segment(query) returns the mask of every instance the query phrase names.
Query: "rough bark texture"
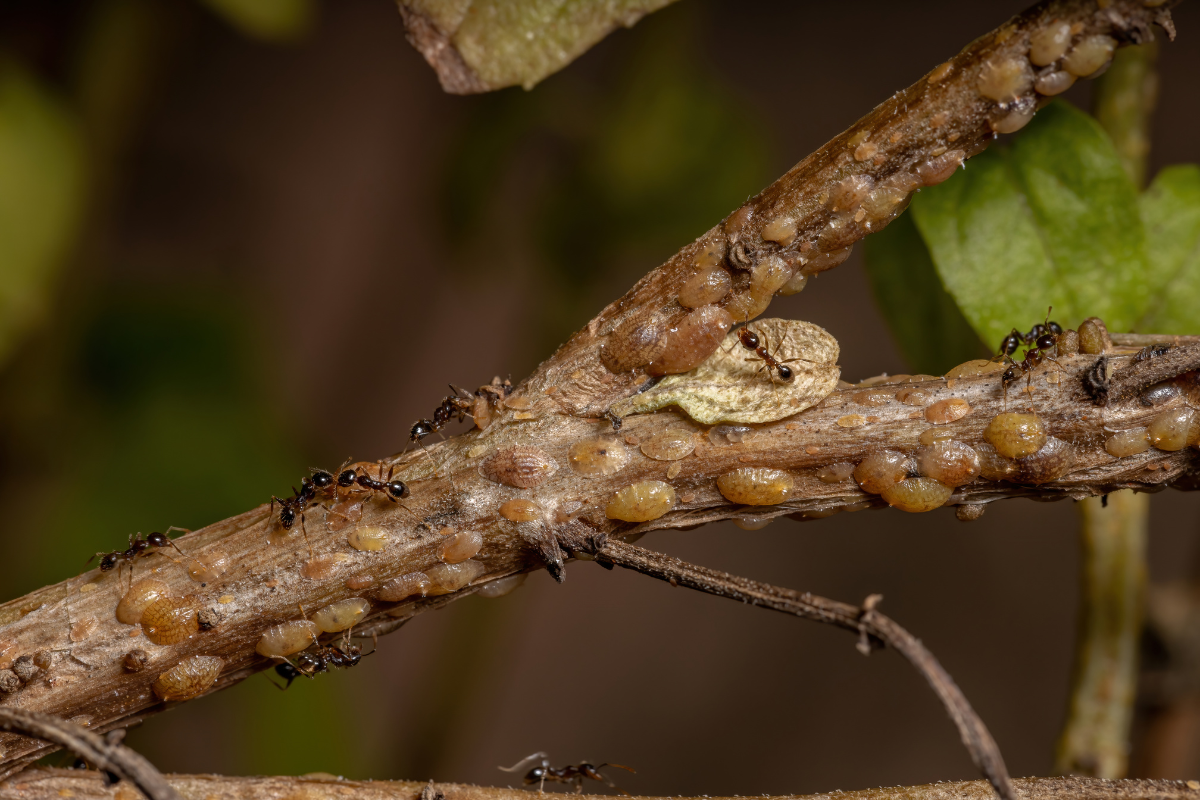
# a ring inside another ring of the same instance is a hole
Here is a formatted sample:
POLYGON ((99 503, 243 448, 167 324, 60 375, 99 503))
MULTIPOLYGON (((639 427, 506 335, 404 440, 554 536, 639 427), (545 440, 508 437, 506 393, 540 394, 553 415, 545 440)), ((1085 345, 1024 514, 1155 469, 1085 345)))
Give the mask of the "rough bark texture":
MULTIPOLYGON (((975 153, 991 139, 988 119, 998 108, 975 90, 983 63, 1024 53, 1031 31, 1053 16, 1079 23, 1081 34, 1104 32, 1125 43, 1145 40, 1151 21, 1170 23, 1163 9, 1120 0, 1099 11, 1092 2, 1058 0, 1041 4, 967 47, 947 68, 895 96, 730 216, 738 224, 718 226, 650 274, 578 333, 490 414, 490 425, 419 452, 369 465, 370 475, 385 474, 391 466, 413 491, 402 505, 360 490, 343 492, 345 501, 364 500, 361 519, 335 516, 315 506, 288 532, 266 505, 177 539, 187 558, 224 554, 229 568, 193 580, 171 551, 135 560, 134 579, 160 579, 179 607, 175 620, 194 629, 179 642, 159 645, 163 631, 119 623, 113 613, 129 584, 129 568, 81 575, 0 606, 0 687, 5 705, 48 712, 102 732, 127 725, 166 707, 151 687, 163 673, 196 656, 221 658, 220 676, 200 693, 219 690, 272 664, 254 650, 266 628, 353 596, 372 599, 371 612, 356 631, 367 634, 391 631, 416 614, 477 591, 494 580, 547 566, 561 578, 561 562, 596 533, 622 537, 749 514, 811 518, 887 505, 849 479, 827 482, 818 477, 825 466, 858 462, 881 447, 916 453, 925 429, 949 430, 956 440, 977 446, 989 421, 1005 406, 998 373, 873 387, 868 399, 858 386, 836 391, 813 409, 754 428, 754 434, 733 445, 671 410, 628 418, 616 439, 603 412, 648 381, 642 366, 614 374, 601 361, 601 341, 629 319, 646 314, 662 314, 667 332, 685 313, 675 300, 705 245, 717 245, 735 269, 734 293, 721 304, 745 303, 756 266, 776 254, 798 269, 820 248, 849 242, 821 240, 833 214, 821 199, 853 173, 880 179, 926 164, 949 145, 975 153), (441 565, 443 530, 481 532, 480 571, 469 586, 444 596, 385 602, 377 594, 386 580, 441 565), (788 473, 795 486, 782 503, 748 507, 731 504, 717 488, 716 479, 742 467, 767 467, 788 473), (668 513, 641 523, 620 522, 605 515, 615 491, 646 481, 670 482, 677 500, 668 513), (516 447, 533 447, 558 469, 495 481, 479 471, 484 459, 516 447), (610 451, 628 451, 624 467, 608 474, 582 475, 568 454, 573 444, 601 436, 610 451), (674 462, 644 457, 638 444, 672 426, 688 428, 697 443, 692 453, 674 462), (784 212, 796 217, 796 236, 786 245, 762 239, 762 228, 784 212), (348 538, 378 528, 389 536, 382 550, 354 549, 348 538), (971 412, 952 420, 939 401, 966 400, 971 412), (532 503, 522 513, 501 512, 502 504, 517 499, 532 503), (863 142, 878 143, 871 156, 861 159, 863 142), (933 126, 929 119, 940 112, 946 120, 933 126), (143 650, 146 663, 126 656, 143 650)), ((1096 372, 1096 356, 1073 356, 1043 367, 1034 376, 1032 398, 1011 387, 1008 406, 1035 407, 1050 434, 1065 444, 1051 460, 1044 455, 1003 464, 1007 480, 977 479, 955 490, 947 504, 980 504, 1005 497, 1080 498, 1125 487, 1156 490, 1174 481, 1190 485, 1196 451, 1150 451, 1118 459, 1104 452, 1105 430, 1143 425, 1163 409, 1143 406, 1129 393, 1114 393, 1106 407, 1094 407, 1082 381, 1096 372)), ((1 769, 9 773, 53 748, 44 743, 6 734, 1 769)), ((1200 368, 1200 354, 1186 347, 1148 363, 1169 364, 1172 375, 1200 368)), ((1146 376, 1121 377, 1128 355, 1110 354, 1114 385, 1137 388, 1146 376)), ((1195 382, 1188 379, 1173 406, 1194 400, 1195 382)), ((327 491, 315 499, 329 505, 336 499, 327 491)))
MULTIPOLYGON (((526 790, 442 783, 430 784, 402 781, 348 781, 326 776, 228 778, 210 775, 167 775, 167 780, 187 800, 204 800, 221 797, 243 800, 332 800, 347 798, 358 800, 430 800, 439 796, 444 800, 528 800, 535 795, 526 790)), ((1029 800, 1194 800, 1200 796, 1200 784, 1193 781, 1141 780, 1110 781, 1084 778, 1031 778, 1014 781, 1021 795, 1029 800)), ((0 785, 0 800, 35 800, 65 797, 130 800, 137 796, 121 785, 106 787, 101 775, 80 770, 31 769, 0 785)), ((740 800, 873 800, 988 800, 992 791, 985 781, 961 781, 909 787, 893 787, 802 796, 766 797, 741 796, 740 800)), ((580 795, 584 798, 611 797, 607 795, 580 795)), ((729 800, 733 798, 710 798, 706 800, 729 800)), ((694 797, 675 800, 701 800, 694 797)))

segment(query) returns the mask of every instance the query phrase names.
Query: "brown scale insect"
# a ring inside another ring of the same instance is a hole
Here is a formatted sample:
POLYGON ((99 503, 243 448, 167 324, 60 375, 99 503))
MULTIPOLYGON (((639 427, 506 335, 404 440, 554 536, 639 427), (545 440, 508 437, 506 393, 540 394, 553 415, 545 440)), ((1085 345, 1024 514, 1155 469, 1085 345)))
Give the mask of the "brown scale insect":
POLYGON ((576 794, 580 794, 583 790, 584 778, 601 782, 627 796, 631 796, 598 771, 605 767, 615 767, 637 774, 633 768, 618 764, 607 762, 596 765, 586 761, 576 765, 569 765, 559 768, 552 767, 545 752, 538 752, 528 756, 510 767, 498 767, 503 772, 517 772, 532 762, 539 762, 524 775, 523 781, 526 786, 538 784, 540 792, 544 792, 544 786, 547 781, 574 785, 576 794))

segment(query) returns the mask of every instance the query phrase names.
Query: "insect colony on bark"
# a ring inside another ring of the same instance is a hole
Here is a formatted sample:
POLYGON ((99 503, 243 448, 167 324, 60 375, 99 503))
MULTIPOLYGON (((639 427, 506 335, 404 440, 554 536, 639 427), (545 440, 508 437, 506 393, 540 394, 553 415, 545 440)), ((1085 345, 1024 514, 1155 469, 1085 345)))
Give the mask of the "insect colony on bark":
MULTIPOLYGON (((640 309, 605 333, 600 358, 613 373, 641 369, 651 376, 673 376, 700 367, 720 346, 734 325, 761 315, 774 295, 798 293, 812 276, 845 260, 857 238, 884 226, 904 209, 914 189, 940 183, 987 142, 961 149, 934 150, 927 159, 885 177, 849 173, 820 197, 826 220, 814 235, 792 212, 747 205, 732 214, 694 254, 691 274, 678 291, 679 313, 640 309)), ((972 445, 934 427, 919 436, 923 448, 910 455, 884 450, 858 463, 822 467, 817 477, 829 485, 855 478, 863 490, 907 511, 925 511, 948 502, 954 489, 977 479, 1038 483, 1054 480, 1071 469, 1074 445, 1051 436, 1038 416, 1005 411, 990 420, 978 444, 972 445)), ((1031 36, 1028 58, 997 59, 978 73, 978 93, 996 102, 990 125, 997 134, 1015 131, 1030 121, 1037 107, 1032 91, 1047 97, 1065 90, 1078 78, 1096 73, 1110 60, 1116 42, 1106 35, 1081 35, 1081 29, 1054 20, 1031 36)), ((286 621, 264 630, 257 649, 265 657, 288 659, 277 671, 286 681, 358 663, 362 655, 347 633, 372 609, 368 599, 354 598, 325 606, 308 619, 286 621), (343 632, 343 647, 320 644, 320 633, 343 632)), ((202 627, 195 599, 174 597, 166 583, 151 578, 132 582, 134 560, 169 545, 182 553, 166 534, 131 537, 129 549, 101 555, 101 572, 129 563, 131 584, 115 610, 119 622, 142 625, 150 642, 167 646, 191 637, 202 627)), ((385 581, 373 595, 384 603, 458 590, 487 571, 474 557, 484 545, 479 531, 450 531, 437 543, 438 564, 385 581)), ((355 489, 399 503, 410 491, 379 463, 377 478, 360 467, 335 474, 316 469, 288 499, 271 498, 268 522, 278 502, 280 527, 290 531, 298 517, 311 554, 304 512, 355 489)), ((1022 362, 1012 362, 1008 336, 1001 350, 1010 363, 1000 380, 1003 390, 1024 374, 1028 381, 1053 349, 1059 355, 1104 353, 1112 346, 1101 322, 1088 319, 1075 333, 1046 324, 1047 331, 1016 335, 1030 348, 1022 362)), ((1200 425, 1191 406, 1165 408, 1144 426, 1110 433, 1104 446, 1115 458, 1136 455, 1152 448, 1169 452, 1200 443, 1200 425)), ((454 388, 432 416, 413 425, 409 440, 420 447, 426 436, 470 415, 482 430, 512 390, 497 380, 472 396, 454 388)), ((716 480, 716 489, 732 503, 752 507, 784 504, 794 490, 795 478, 788 471, 749 466, 729 471, 716 480)), ((605 507, 608 518, 636 522, 653 520, 690 501, 667 482, 637 481, 615 492, 605 507)), ((216 656, 193 655, 159 674, 152 687, 162 700, 182 700, 202 693, 214 684, 225 662, 216 656)), ((630 462, 629 450, 614 437, 598 437, 572 445, 568 460, 574 474, 601 477, 617 473, 630 462)), ((553 460, 513 455, 509 462, 492 462, 492 476, 512 474, 508 485, 523 490, 553 474, 553 460)), ((743 327, 735 334, 743 347, 754 352, 771 381, 790 382, 794 358, 780 359, 755 332, 743 327)), ((553 769, 540 753, 543 762, 525 777, 581 785, 584 778, 604 780, 590 763, 553 769)), ((695 439, 685 432, 641 450, 645 457, 675 462, 692 454, 695 439)), ((936 427, 969 416, 971 407, 958 397, 923 406, 925 420, 936 427)), ((390 536, 383 529, 361 526, 352 531, 346 543, 360 553, 386 550, 390 536)), ((876 165, 883 145, 861 130, 846 140, 855 164, 876 165)), ((509 521, 541 521, 547 514, 535 501, 514 497, 498 509, 509 521)), ((198 582, 220 578, 229 566, 223 557, 196 555, 187 573, 198 582)), ((1171 404, 1181 392, 1165 385, 1142 397, 1146 405, 1171 404)), ((151 664, 140 647, 125 655, 125 669, 138 673, 151 664)), ((926 76, 931 87, 946 79, 957 67, 949 61, 926 76)), ((909 389, 899 403, 921 406, 927 397, 923 390, 909 389)), ((522 575, 494 582, 515 586, 522 575)), ((48 669, 54 661, 47 656, 35 668, 48 669)))

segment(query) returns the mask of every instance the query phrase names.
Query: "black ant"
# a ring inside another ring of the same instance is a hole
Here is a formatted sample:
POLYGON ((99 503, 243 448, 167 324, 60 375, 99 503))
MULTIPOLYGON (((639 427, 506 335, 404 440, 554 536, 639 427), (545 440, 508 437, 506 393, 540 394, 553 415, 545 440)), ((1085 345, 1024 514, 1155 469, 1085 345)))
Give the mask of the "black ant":
POLYGON ((1032 371, 1048 360, 1061 368, 1050 351, 1056 348, 1063 329, 1058 323, 1048 319, 1052 306, 1047 311, 1047 320, 1042 324, 1036 324, 1028 333, 1022 334, 1015 328, 1004 339, 1001 344, 1001 357, 1011 363, 1001 376, 1002 385, 1006 403, 1008 387, 1023 376, 1027 378, 1027 386, 1030 385, 1032 371), (1012 359, 1012 355, 1022 343, 1028 347, 1021 362, 1017 362, 1012 359))
POLYGON ((167 529, 166 533, 152 532, 143 538, 139 535, 133 533, 129 537, 129 547, 123 551, 114 551, 107 553, 97 553, 85 562, 85 567, 98 557, 100 558, 99 568, 101 572, 111 571, 122 563, 130 564, 131 581, 133 561, 151 548, 156 550, 169 546, 173 548, 182 556, 182 552, 169 536, 172 531, 177 531, 191 532, 187 529, 172 526, 167 529))
MULTIPOLYGON (((790 382, 794 376, 793 370, 785 364, 800 361, 810 361, 803 358, 795 358, 783 360, 777 359, 774 354, 769 351, 765 335, 761 335, 744 327, 738 330, 738 338, 743 347, 752 352, 765 363, 760 369, 766 369, 769 375, 777 375, 782 382, 790 382)), ((755 359, 747 359, 748 362, 755 359)))
POLYGON ((322 470, 316 470, 312 479, 307 477, 302 479, 299 492, 293 485, 293 496, 289 498, 272 497, 268 521, 273 513, 274 504, 278 503, 281 508, 279 519, 283 530, 289 530, 294 526, 296 519, 300 519, 302 532, 311 555, 313 550, 307 535, 305 520, 305 509, 311 505, 320 505, 313 502, 317 493, 332 486, 333 476, 329 473, 322 470))
POLYGON ((527 786, 538 783, 540 792, 544 792, 544 784, 548 781, 575 785, 575 793, 582 793, 584 778, 601 782, 627 796, 630 794, 614 784, 598 771, 605 767, 616 767, 636 774, 635 770, 627 766, 607 762, 595 765, 588 762, 556 768, 551 766, 546 753, 538 752, 524 758, 509 768, 499 767, 501 771, 516 772, 532 761, 540 760, 540 764, 530 769, 522 779, 527 786))
POLYGON ((422 419, 413 425, 410 431, 410 441, 420 447, 424 438, 435 432, 440 432, 452 419, 462 423, 471 413, 474 403, 472 397, 463 390, 451 385, 450 387, 454 394, 444 398, 441 404, 433 413, 433 419, 422 419))
POLYGON ((369 653, 363 654, 361 646, 353 643, 347 634, 344 638, 341 646, 333 645, 322 645, 314 638, 315 649, 305 651, 296 656, 296 664, 288 660, 276 665, 275 671, 278 676, 285 680, 285 685, 281 687, 275 685, 282 690, 286 690, 294 680, 301 676, 311 679, 317 674, 327 672, 330 668, 349 669, 357 665, 362 659, 375 652, 374 647, 369 653))

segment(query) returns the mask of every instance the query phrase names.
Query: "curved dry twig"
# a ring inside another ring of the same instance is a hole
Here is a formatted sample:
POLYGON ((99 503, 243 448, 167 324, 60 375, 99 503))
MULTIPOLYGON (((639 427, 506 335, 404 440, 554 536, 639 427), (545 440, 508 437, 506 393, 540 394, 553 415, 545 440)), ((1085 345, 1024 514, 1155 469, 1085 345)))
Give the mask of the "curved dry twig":
POLYGON ((106 774, 105 784, 116 781, 127 781, 135 786, 150 800, 182 800, 181 796, 148 760, 122 743, 120 735, 100 736, 76 724, 50 715, 0 705, 0 730, 26 735, 51 742, 64 748, 106 774))
POLYGON ((929 650, 915 637, 894 621, 875 610, 882 595, 872 595, 859 607, 806 593, 802 593, 699 566, 623 542, 612 541, 597 550, 597 559, 684 587, 836 626, 860 634, 860 652, 868 655, 873 643, 891 646, 904 656, 926 679, 956 725, 963 742, 976 765, 1004 800, 1014 800, 1018 797, 997 745, 984 724, 954 681, 929 650))

